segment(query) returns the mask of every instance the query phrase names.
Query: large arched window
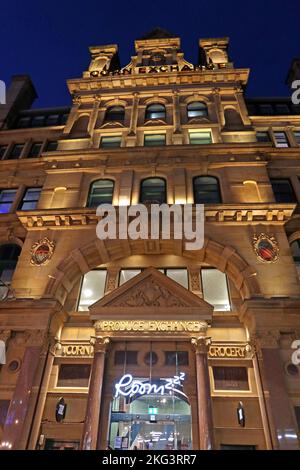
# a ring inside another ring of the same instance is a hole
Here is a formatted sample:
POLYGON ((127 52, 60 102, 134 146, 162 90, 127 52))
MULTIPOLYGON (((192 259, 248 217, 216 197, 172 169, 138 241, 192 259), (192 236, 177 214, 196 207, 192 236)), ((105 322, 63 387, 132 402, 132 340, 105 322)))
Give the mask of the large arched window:
POLYGON ((210 176, 199 176, 194 178, 193 182, 194 198, 194 204, 214 204, 221 203, 221 197, 218 179, 214 177, 210 176))
POLYGON ((201 102, 192 102, 187 105, 187 115, 188 119, 203 117, 207 117, 208 115, 207 107, 205 103, 201 102))
POLYGON ((0 280, 6 284, 9 285, 11 282, 15 268, 16 267, 21 250, 20 246, 13 244, 5 244, 0 246, 0 280))
POLYGON ((125 110, 123 106, 112 106, 107 109, 105 116, 105 121, 114 121, 123 122, 124 120, 125 114, 125 110))
POLYGON ((166 118, 166 111, 165 106, 159 103, 156 103, 148 105, 146 109, 145 120, 149 120, 160 119, 165 120, 166 118))
POLYGON ((166 203, 166 181, 162 178, 148 178, 143 180, 141 184, 140 197, 140 203, 157 203, 159 204, 166 203))
POLYGON ((95 181, 91 184, 89 193, 87 207, 96 207, 101 204, 107 203, 108 204, 112 204, 113 195, 114 187, 114 181, 107 179, 102 179, 95 181))

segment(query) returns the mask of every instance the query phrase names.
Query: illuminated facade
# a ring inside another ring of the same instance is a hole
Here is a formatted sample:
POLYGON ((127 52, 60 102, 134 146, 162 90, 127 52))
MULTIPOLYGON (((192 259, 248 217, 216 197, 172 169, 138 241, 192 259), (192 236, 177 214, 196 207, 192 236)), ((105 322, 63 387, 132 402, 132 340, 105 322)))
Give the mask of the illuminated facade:
POLYGON ((300 375, 293 343, 300 338, 300 225, 298 211, 300 199, 300 108, 287 99, 245 99, 244 92, 250 70, 234 68, 228 57, 228 38, 199 40, 199 64, 188 63, 180 49, 180 39, 159 30, 135 42, 135 53, 127 67, 120 68, 117 45, 90 47, 91 63, 81 78, 66 81, 72 98, 72 108, 29 109, 36 93, 28 76, 13 77, 6 105, 0 105, 0 242, 1 290, 0 315, 0 345, 5 346, 6 360, 0 371, 0 440, 2 449, 103 449, 107 448, 154 449, 207 449, 214 448, 299 449, 300 375), (142 203, 205 204, 205 246, 199 251, 186 251, 182 240, 101 240, 96 237, 96 207, 104 202, 120 206, 142 203))

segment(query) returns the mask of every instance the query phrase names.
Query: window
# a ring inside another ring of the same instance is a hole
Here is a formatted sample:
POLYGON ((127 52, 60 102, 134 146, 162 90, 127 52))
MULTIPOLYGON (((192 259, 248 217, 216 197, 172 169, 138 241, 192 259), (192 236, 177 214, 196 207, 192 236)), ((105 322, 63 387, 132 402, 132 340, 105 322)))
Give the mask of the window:
POLYGON ((189 364, 189 358, 188 351, 165 351, 165 365, 170 366, 184 366, 189 364))
POLYGON ((275 146, 279 148, 284 148, 289 147, 289 143, 285 132, 274 132, 275 142, 275 146))
POLYGON ((60 118, 59 114, 51 114, 46 117, 46 126, 52 126, 59 125, 60 118))
POLYGON ((29 116, 22 116, 24 117, 19 117, 17 121, 16 126, 18 128, 25 128, 30 127, 31 117, 29 116))
POLYGON ((220 271, 216 269, 210 268, 202 268, 201 271, 201 275, 203 291, 205 301, 214 306, 214 311, 230 311, 230 306, 228 288, 226 275, 220 271))
POLYGON ((158 103, 154 104, 148 105, 146 109, 145 120, 149 120, 160 119, 165 120, 166 118, 166 110, 164 105, 158 103))
POLYGON ((257 143, 258 142, 270 142, 270 136, 268 132, 266 131, 258 131, 260 132, 256 132, 257 143))
POLYGON ((276 114, 282 115, 286 115, 290 114, 289 106, 286 104, 276 104, 275 106, 276 114))
POLYGON ((104 269, 99 269, 90 271, 83 276, 80 292, 78 306, 78 311, 87 311, 89 306, 96 302, 104 296, 106 281, 107 271, 104 269))
POLYGON ((298 145, 300 146, 300 131, 295 131, 294 134, 295 139, 298 145))
POLYGON ((23 197, 21 203, 19 207, 19 210, 32 210, 36 209, 38 203, 42 188, 38 187, 34 188, 27 188, 23 197))
POLYGON ((20 144, 17 144, 13 145, 12 149, 10 151, 8 157, 7 155, 7 159, 18 159, 21 155, 24 147, 24 143, 20 144))
POLYGON ((246 367, 229 367, 213 366, 213 370, 214 386, 215 390, 237 390, 244 391, 249 390, 248 376, 248 372, 246 367))
POLYGON ((199 176, 194 178, 193 182, 194 198, 194 204, 217 204, 222 202, 221 197, 218 179, 214 177, 210 176, 199 176))
POLYGON ((56 151, 58 146, 58 142, 56 141, 48 141, 46 145, 45 151, 48 152, 52 151, 56 151))
POLYGON ((0 279, 7 284, 10 284, 12 279, 15 268, 17 264, 21 249, 18 245, 12 244, 5 244, 0 246, 0 279))
POLYGON ((136 351, 130 351, 118 350, 115 352, 114 359, 114 364, 117 365, 125 365, 123 364, 130 365, 135 365, 139 362, 137 360, 138 352, 136 351))
POLYGON ((288 202, 292 203, 297 201, 293 188, 289 179, 276 179, 272 178, 270 179, 275 198, 276 202, 281 203, 288 202))
POLYGON ((294 240, 290 245, 291 250, 293 258, 295 262, 296 263, 300 265, 300 239, 296 239, 298 240, 294 240))
POLYGON ((116 148, 121 146, 121 136, 103 136, 101 139, 100 144, 100 148, 116 148))
POLYGON ((33 116, 31 122, 31 127, 43 127, 45 122, 45 116, 43 115, 35 115, 37 116, 33 116))
POLYGON ((274 113, 273 106, 270 104, 259 104, 260 114, 265 115, 273 115, 274 113))
POLYGON ((200 117, 206 117, 208 116, 207 107, 205 103, 201 102, 192 102, 187 105, 187 115, 188 119, 189 119, 200 117))
POLYGON ((114 183, 112 180, 104 179, 94 181, 92 184, 91 183, 89 194, 87 207, 96 207, 101 204, 112 204, 113 195, 114 187, 114 183))
POLYGON ((106 110, 105 121, 116 121, 123 122, 125 117, 125 110, 123 106, 113 106, 109 108, 106 110))
POLYGON ((212 139, 211 132, 209 131, 189 131, 189 143, 193 145, 203 145, 210 144, 212 143, 212 139))
POLYGON ((159 204, 166 203, 166 181, 161 178, 148 178, 141 181, 140 198, 140 202, 145 204, 148 203, 157 203, 159 204))
POLYGON ((242 445, 236 444, 220 444, 220 450, 233 450, 231 451, 238 450, 245 450, 247 451, 256 450, 256 446, 254 445, 250 445, 244 444, 246 445, 240 444, 242 445))
POLYGON ((57 387, 88 387, 89 383, 89 379, 91 370, 91 364, 61 364, 59 368, 58 378, 57 383, 57 387))
POLYGON ((136 276, 141 273, 141 269, 123 269, 120 271, 119 280, 119 285, 121 286, 123 284, 136 276))
POLYGON ((0 145, 0 159, 1 159, 3 158, 5 153, 7 149, 7 145, 0 145))
POLYGON ((34 158, 39 156, 42 146, 42 142, 34 142, 31 147, 27 156, 29 158, 34 158))
POLYGON ((169 268, 165 270, 165 274, 170 278, 179 284, 187 289, 188 289, 188 276, 187 269, 178 268, 176 269, 169 269, 169 268))
POLYGON ((166 145, 166 135, 164 134, 145 134, 144 137, 144 146, 150 147, 155 146, 161 146, 166 145))
POLYGON ((10 211, 12 204, 14 201, 17 191, 16 189, 3 189, 5 190, 0 190, 0 214, 8 213, 10 211))

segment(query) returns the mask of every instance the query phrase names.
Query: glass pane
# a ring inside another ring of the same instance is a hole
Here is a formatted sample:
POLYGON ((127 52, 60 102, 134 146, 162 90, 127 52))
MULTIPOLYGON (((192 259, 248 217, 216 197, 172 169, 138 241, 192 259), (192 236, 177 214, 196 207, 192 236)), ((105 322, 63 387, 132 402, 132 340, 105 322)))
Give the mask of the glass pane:
POLYGON ((206 132, 202 131, 204 132, 189 132, 189 136, 190 144, 199 145, 204 144, 208 144, 212 143, 212 141, 211 132, 207 131, 206 132))
POLYGON ((31 127, 40 127, 44 126, 45 118, 45 116, 41 115, 43 116, 34 116, 31 121, 31 127))
POLYGON ((57 387, 88 387, 90 374, 91 370, 91 364, 61 364, 59 368, 59 372, 58 376, 57 387))
POLYGON ((123 121, 125 116, 125 109, 121 106, 115 106, 110 108, 109 108, 106 113, 105 119, 108 121, 123 121))
POLYGON ((205 176, 201 176, 194 179, 194 204, 216 204, 221 203, 221 198, 218 181, 215 177, 205 176))
POLYGON ((41 150, 42 144, 42 142, 35 142, 37 143, 33 143, 29 152, 28 157, 29 158, 31 158, 38 157, 41 150))
POLYGON ((102 137, 101 140, 100 147, 103 148, 113 148, 120 147, 121 145, 121 136, 105 136, 107 137, 102 137))
POLYGON ((51 114, 53 115, 48 115, 46 119, 46 125, 49 126, 59 125, 59 115, 57 114, 51 114))
POLYGON ((88 310, 88 307, 96 302, 104 296, 106 278, 106 274, 107 274, 106 270, 92 270, 84 275, 84 276, 81 288, 80 297, 78 308, 79 311, 84 311, 88 310))
POLYGON ((10 152, 9 151, 8 159, 12 159, 19 158, 21 154, 24 147, 24 144, 15 144, 12 148, 10 152))
POLYGON ((56 141, 49 141, 46 146, 46 151, 53 151, 57 150, 58 144, 58 142, 56 141))
POLYGON ((165 145, 166 141, 166 135, 164 134, 146 134, 144 137, 144 145, 147 146, 156 146, 165 145))
POLYGON ((296 240, 292 242, 290 246, 291 248, 292 255, 295 262, 295 263, 300 264, 300 240, 296 240))
POLYGON ((8 213, 10 210, 12 203, 13 202, 16 195, 17 190, 2 190, 0 193, 0 213, 8 213))
POLYGON ((188 118, 201 117, 206 117, 208 113, 207 112, 207 106, 204 104, 206 103, 196 102, 192 102, 187 106, 188 118))
POLYGON ((214 306, 214 311, 230 311, 230 306, 227 282, 226 275, 220 271, 216 269, 207 269, 203 268, 201 271, 202 284, 204 297, 205 301, 214 306))
POLYGON ((141 269, 126 269, 120 271, 119 284, 120 286, 134 277, 141 273, 141 269))
POLYGON ((145 203, 156 203, 161 204, 166 202, 166 184, 164 179, 158 178, 149 178, 143 181, 142 180, 141 189, 140 202, 145 203))
POLYGON ((271 179, 271 183, 275 197, 276 202, 280 203, 285 202, 297 202, 297 200, 293 190, 293 188, 289 180, 290 179, 271 179))
POLYGON ((289 144, 285 132, 274 132, 275 140, 276 147, 283 148, 289 147, 289 144))
POLYGON ((213 366, 214 385, 216 390, 249 390, 248 376, 247 367, 229 367, 213 366))
POLYGON ((256 133, 257 141, 260 142, 270 142, 270 140, 269 133, 267 132, 258 132, 256 133))
POLYGON ((168 269, 167 268, 166 273, 167 276, 187 289, 188 289, 188 274, 186 269, 168 269))
POLYGON ((1 159, 4 155, 7 148, 7 146, 5 145, 1 146, 0 147, 0 157, 1 159))
POLYGON ((88 205, 88 207, 96 207, 101 204, 105 203, 110 204, 112 203, 114 187, 114 182, 110 180, 98 180, 93 183, 91 187, 88 205))
POLYGON ((147 107, 146 114, 146 119, 165 119, 166 113, 164 105, 160 104, 152 104, 147 107))
POLYGON ((299 146, 300 144, 300 131, 298 132, 299 131, 295 132, 294 131, 294 136, 299 146))

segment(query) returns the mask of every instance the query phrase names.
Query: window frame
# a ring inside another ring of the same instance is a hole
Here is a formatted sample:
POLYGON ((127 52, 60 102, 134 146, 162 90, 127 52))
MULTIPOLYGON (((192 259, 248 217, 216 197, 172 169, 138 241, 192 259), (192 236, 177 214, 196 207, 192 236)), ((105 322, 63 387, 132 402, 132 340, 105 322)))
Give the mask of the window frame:
POLYGON ((36 210, 36 207, 34 209, 23 209, 22 206, 27 203, 36 202, 36 205, 37 207, 40 198, 43 187, 41 186, 37 186, 39 187, 26 187, 23 192, 22 197, 18 205, 18 209, 17 210, 23 211, 27 211, 36 210), (36 201, 32 199, 32 200, 25 201, 24 199, 29 191, 32 190, 38 190, 38 189, 40 190, 38 199, 36 201))
POLYGON ((208 118, 208 108, 207 104, 203 101, 199 101, 195 100, 196 101, 192 101, 187 104, 186 109, 187 120, 190 121, 191 119, 208 118), (189 109, 190 106, 194 104, 204 105, 203 106, 201 111, 201 105, 198 110, 197 108, 194 110, 189 109), (193 116, 189 116, 190 111, 199 112, 202 114, 200 114, 193 116), (202 113, 201 113, 202 110, 205 110, 203 115, 202 113))
POLYGON ((219 178, 213 175, 197 175, 192 178, 193 197, 193 203, 196 204, 221 204, 224 202, 223 201, 220 182, 219 178), (218 197, 219 201, 217 202, 198 202, 196 196, 196 188, 195 181, 201 178, 212 178, 215 180, 218 192, 218 197))
POLYGON ((145 123, 146 121, 155 120, 161 120, 165 122, 166 121, 167 113, 166 107, 164 104, 160 103, 156 102, 158 103, 151 103, 146 106, 145 115, 145 123), (163 108, 163 111, 150 111, 150 108, 155 106, 159 106, 163 108), (160 113, 164 115, 160 116, 154 117, 151 117, 151 113, 153 114, 155 113, 160 114, 160 113))
POLYGON ((105 122, 117 122, 124 123, 125 119, 125 112, 126 110, 124 106, 122 105, 112 105, 108 107, 107 107, 105 112, 104 121, 105 122), (121 112, 121 111, 119 111, 119 115, 118 114, 115 110, 115 112, 111 112, 113 111, 111 110, 115 108, 122 108, 122 115, 122 116, 120 120, 121 112), (112 118, 110 115, 111 113, 113 116, 112 118))
POLYGON ((113 203, 115 187, 115 182, 113 179, 109 178, 100 178, 91 182, 89 187, 86 205, 87 208, 97 208, 99 205, 104 204, 111 204, 113 203), (91 205, 90 202, 92 196, 91 192, 94 184, 100 181, 108 181, 112 183, 112 189, 111 202, 102 202, 99 204, 95 205, 91 205))
POLYGON ((160 177, 145 177, 147 178, 143 178, 140 182, 139 195, 139 203, 142 204, 167 204, 167 199, 168 191, 167 182, 166 178, 160 177), (143 188, 143 183, 144 185, 145 181, 154 180, 152 179, 156 179, 164 182, 164 195, 163 202, 154 200, 152 201, 145 199, 142 200, 143 188))

